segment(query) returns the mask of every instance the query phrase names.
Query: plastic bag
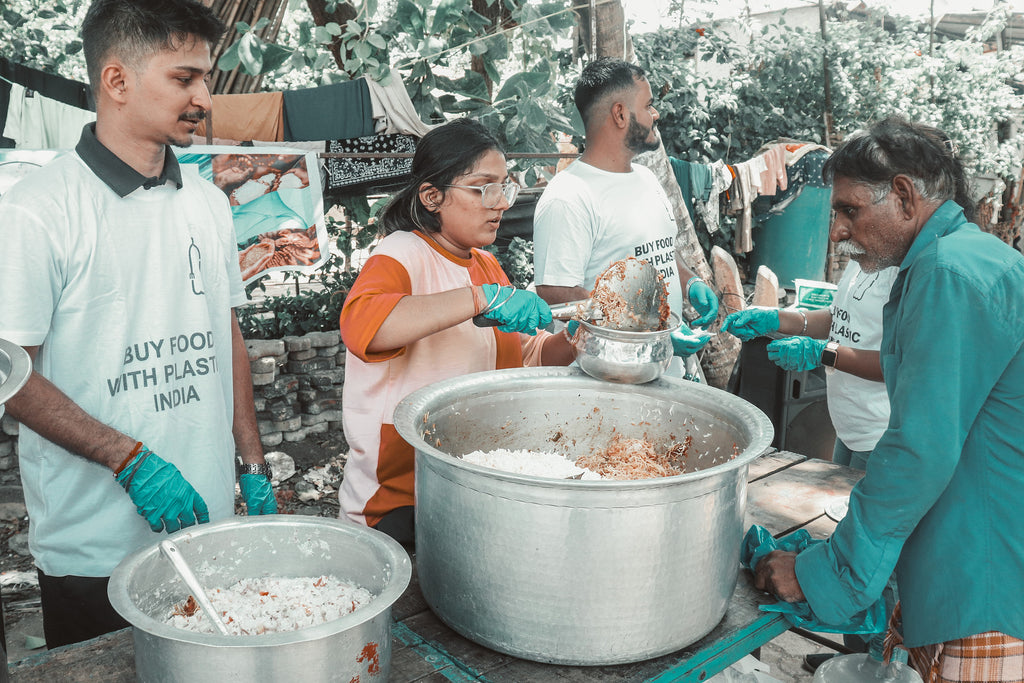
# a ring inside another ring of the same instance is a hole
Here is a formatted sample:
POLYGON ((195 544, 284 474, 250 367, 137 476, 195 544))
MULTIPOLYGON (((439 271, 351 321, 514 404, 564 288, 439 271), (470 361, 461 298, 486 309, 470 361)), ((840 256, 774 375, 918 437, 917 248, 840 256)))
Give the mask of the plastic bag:
MULTIPOLYGON (((828 624, 821 621, 816 617, 807 602, 790 603, 782 601, 772 604, 760 605, 761 611, 782 613, 794 626, 813 631, 835 633, 858 634, 872 634, 882 632, 886 627, 885 600, 880 596, 869 608, 858 613, 842 624, 828 624)), ((741 549, 741 563, 752 572, 763 557, 775 550, 799 552, 813 545, 825 542, 818 540, 813 540, 807 530, 799 530, 780 539, 776 539, 764 528, 754 524, 746 534, 741 549)))

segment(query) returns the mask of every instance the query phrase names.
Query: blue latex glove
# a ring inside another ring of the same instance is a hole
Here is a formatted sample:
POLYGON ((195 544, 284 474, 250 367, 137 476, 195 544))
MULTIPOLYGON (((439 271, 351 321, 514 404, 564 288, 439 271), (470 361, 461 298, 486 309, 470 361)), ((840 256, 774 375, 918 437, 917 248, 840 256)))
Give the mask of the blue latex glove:
POLYGON ((494 302, 491 310, 481 314, 486 318, 500 322, 498 329, 505 332, 523 332, 534 336, 537 329, 545 327, 553 321, 550 308, 546 302, 533 292, 495 284, 482 284, 484 296, 488 303, 494 302))
POLYGON ((719 301, 712 288, 700 279, 694 279, 688 285, 688 296, 689 302, 700 316, 690 323, 694 327, 702 327, 712 323, 717 319, 719 308, 719 301))
POLYGON ((115 478, 127 492, 140 515, 145 518, 154 532, 165 530, 170 533, 197 523, 205 523, 210 520, 207 506, 201 497, 173 464, 167 462, 148 449, 144 447, 115 478))
MULTIPOLYGON (((867 609, 855 615, 848 621, 842 624, 828 624, 820 621, 815 615, 806 601, 791 603, 782 601, 772 604, 765 604, 758 606, 761 611, 782 613, 787 620, 794 625, 812 631, 838 633, 865 634, 882 632, 886 627, 885 598, 881 597, 867 609)), ((754 524, 748 531, 742 543, 740 562, 748 569, 755 571, 759 561, 774 550, 780 550, 799 553, 807 548, 826 541, 812 539, 808 531, 801 529, 777 540, 763 527, 754 524)))
POLYGON ((248 516, 271 514, 277 514, 277 503, 270 481, 263 474, 246 474, 240 474, 239 481, 241 492, 246 504, 248 516))
POLYGON ((572 319, 567 322, 566 327, 566 331, 568 336, 571 340, 575 335, 580 325, 580 321, 572 319))
POLYGON ((826 345, 826 341, 805 337, 789 337, 789 338, 773 341, 767 345, 768 358, 784 369, 790 371, 800 371, 811 370, 819 366, 822 351, 826 345))
POLYGON ((749 341, 755 337, 767 335, 778 330, 780 326, 778 309, 770 308, 750 308, 735 312, 728 315, 723 322, 721 330, 732 334, 743 341, 749 341))
POLYGON ((673 355, 684 358, 695 353, 703 349, 713 335, 703 330, 693 331, 684 324, 669 334, 673 347, 673 355))

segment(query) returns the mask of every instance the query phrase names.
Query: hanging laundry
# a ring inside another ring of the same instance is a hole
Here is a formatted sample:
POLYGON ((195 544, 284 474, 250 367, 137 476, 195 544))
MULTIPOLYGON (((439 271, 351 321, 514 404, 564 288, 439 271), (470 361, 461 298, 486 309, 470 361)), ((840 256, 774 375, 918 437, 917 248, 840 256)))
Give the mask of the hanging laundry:
POLYGON ((5 79, 9 82, 37 92, 48 98, 76 108, 95 111, 95 105, 90 87, 86 84, 12 62, 0 56, 0 78, 5 79))
POLYGON ((767 169, 762 173, 760 195, 774 195, 779 190, 785 190, 787 186, 786 157, 786 147, 781 144, 770 145, 762 155, 767 169))
POLYGON ((733 181, 733 175, 723 160, 716 160, 707 166, 711 181, 711 187, 707 200, 703 201, 699 198, 695 198, 694 207, 697 214, 703 221, 709 234, 713 234, 720 229, 720 194, 729 188, 733 181))
POLYGON ((3 136, 14 140, 16 149, 72 149, 79 142, 83 126, 96 120, 95 113, 56 101, 18 84, 11 85, 7 117, 3 131, 3 136))
POLYGON ((308 89, 284 91, 284 140, 289 141, 312 141, 345 139, 365 136, 374 134, 371 102, 366 79, 360 79, 308 89))
POLYGON ((380 158, 327 158, 327 189, 347 188, 353 191, 362 188, 375 187, 384 184, 392 184, 397 180, 403 179, 410 174, 412 161, 411 157, 403 158, 390 157, 385 155, 400 153, 415 153, 416 145, 416 137, 400 134, 385 134, 328 142, 327 153, 361 153, 380 154, 380 158))
MULTIPOLYGON (((283 92, 265 92, 263 93, 212 95, 213 108, 211 119, 213 132, 217 138, 242 141, 251 140, 263 140, 280 141, 284 140, 284 121, 283 92)), ((205 137, 207 121, 201 121, 194 134, 205 137)))
POLYGON ((393 72, 386 86, 368 77, 365 80, 369 89, 373 117, 376 122, 376 133, 403 134, 421 137, 438 124, 426 124, 422 121, 411 100, 403 82, 396 72, 393 72))
POLYGON ((824 151, 831 155, 832 149, 821 144, 813 143, 790 142, 792 143, 783 143, 786 150, 786 162, 787 166, 793 165, 803 156, 813 151, 824 151))
POLYGON ((763 156, 758 156, 749 160, 733 166, 736 176, 732 186, 733 194, 730 208, 731 212, 737 216, 737 220, 734 238, 734 252, 742 254, 751 251, 753 247, 752 236, 752 203, 760 191, 761 175, 767 168, 763 156))
POLYGON ((699 201, 707 204, 712 190, 712 175, 709 166, 699 163, 685 161, 670 156, 669 158, 677 183, 680 188, 684 203, 692 221, 696 220, 695 205, 699 201))

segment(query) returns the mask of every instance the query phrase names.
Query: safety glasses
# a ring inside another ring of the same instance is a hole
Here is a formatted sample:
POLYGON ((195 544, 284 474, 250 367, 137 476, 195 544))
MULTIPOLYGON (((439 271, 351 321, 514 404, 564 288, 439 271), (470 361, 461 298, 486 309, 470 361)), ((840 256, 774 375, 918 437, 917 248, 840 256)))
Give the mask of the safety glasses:
POLYGON ((492 209, 499 205, 504 197, 510 207, 514 204, 521 188, 517 183, 509 181, 505 183, 488 183, 480 186, 470 185, 448 185, 445 187, 479 191, 481 194, 481 201, 484 208, 492 209))

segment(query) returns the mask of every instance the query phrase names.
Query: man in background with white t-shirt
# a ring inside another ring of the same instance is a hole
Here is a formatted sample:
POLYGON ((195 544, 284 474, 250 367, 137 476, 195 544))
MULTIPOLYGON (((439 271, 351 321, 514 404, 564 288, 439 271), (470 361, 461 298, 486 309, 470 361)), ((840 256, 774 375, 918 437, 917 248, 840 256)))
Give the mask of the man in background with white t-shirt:
MULTIPOLYGON (((699 314, 693 326, 705 326, 717 318, 718 300, 712 289, 675 257, 676 222, 670 201, 653 172, 631 161, 638 154, 660 148, 652 90, 641 67, 616 59, 603 58, 586 65, 575 87, 574 99, 587 131, 583 155, 551 180, 537 205, 534 220, 534 259, 537 293, 550 304, 587 299, 598 277, 612 262, 632 256, 652 263, 663 276, 668 289, 670 309, 682 318, 684 296, 699 314)), ((685 325, 672 338, 677 357, 699 352, 710 336, 692 335, 685 325)))
POLYGON ((277 512, 255 418, 248 357, 233 308, 245 303, 230 209, 225 195, 190 166, 179 166, 170 145, 185 146, 212 105, 206 82, 212 69, 211 51, 225 27, 209 9, 195 0, 94 0, 82 24, 83 47, 97 106, 97 123, 85 126, 76 149, 23 179, 0 199, 0 241, 0 336, 24 346, 33 360, 33 373, 20 393, 6 403, 7 412, 19 422, 19 462, 30 522, 29 546, 39 573, 45 637, 49 648, 77 642, 129 625, 110 607, 106 589, 112 569, 128 554, 180 528, 234 515, 235 451, 244 463, 240 483, 250 515, 277 512))

